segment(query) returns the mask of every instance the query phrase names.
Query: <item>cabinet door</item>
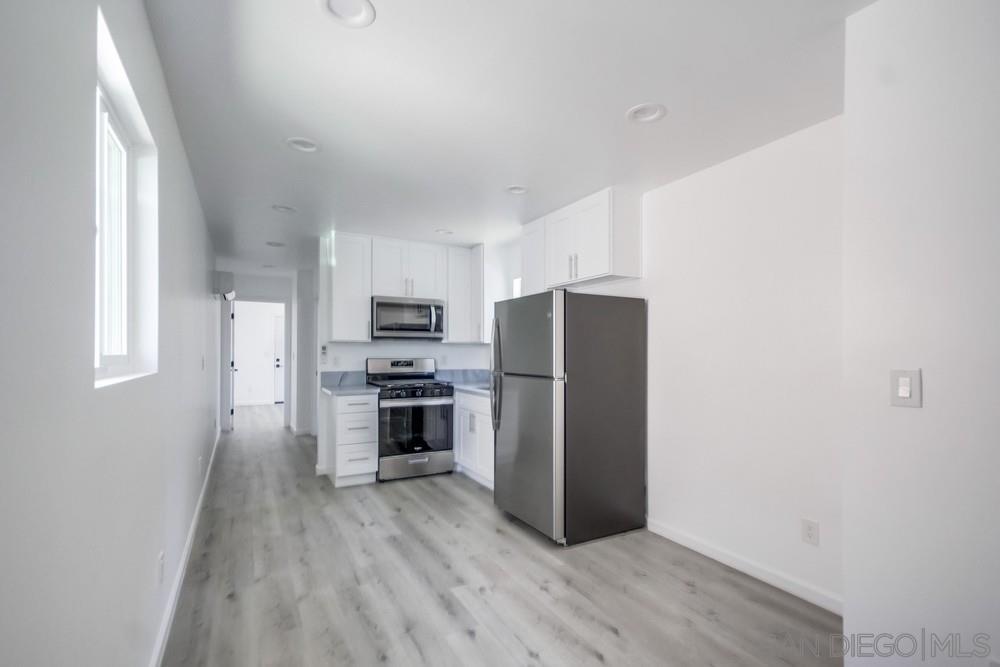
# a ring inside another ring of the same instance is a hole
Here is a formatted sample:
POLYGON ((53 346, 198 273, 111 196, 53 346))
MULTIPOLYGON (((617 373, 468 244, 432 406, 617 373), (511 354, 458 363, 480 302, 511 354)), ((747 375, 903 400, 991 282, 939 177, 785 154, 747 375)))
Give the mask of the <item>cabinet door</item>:
POLYGON ((471 470, 476 471, 476 465, 477 443, 474 434, 472 430, 473 422, 471 418, 472 412, 465 408, 460 408, 456 410, 458 415, 459 425, 458 450, 456 453, 457 460, 463 467, 467 467, 471 470))
POLYGON ((487 480, 492 483, 494 479, 494 432, 492 428, 492 421, 490 415, 486 413, 472 412, 470 415, 476 443, 476 471, 487 480))
POLYGON ((491 328, 486 320, 484 287, 485 249, 483 245, 476 245, 471 252, 470 309, 472 317, 472 341, 490 343, 491 328))
POLYGON ((544 227, 545 265, 545 278, 547 287, 568 283, 573 280, 573 238, 571 226, 572 220, 572 211, 568 208, 564 208, 546 217, 544 227))
POLYGON ((610 229, 611 219, 611 190, 607 189, 581 200, 570 207, 570 222, 573 242, 571 250, 574 262, 574 280, 583 280, 610 273, 611 245, 610 229))
POLYGON ((446 335, 446 342, 474 342, 474 314, 472 310, 472 250, 467 248, 448 247, 447 251, 448 255, 448 267, 446 316, 447 320, 446 335))
POLYGON ((331 341, 369 341, 372 287, 371 253, 372 253, 371 237, 349 234, 336 234, 333 238, 333 256, 331 302, 331 341))
POLYGON ((407 251, 409 245, 406 241, 376 237, 372 241, 372 286, 373 294, 379 296, 392 296, 399 297, 408 296, 407 251))
POLYGON ((544 218, 530 223, 524 227, 524 233, 521 243, 521 263, 522 295, 525 296, 545 291, 545 241, 544 218))
POLYGON ((407 274, 410 281, 410 292, 408 296, 420 298, 447 299, 447 248, 441 245, 418 243, 408 243, 407 274))

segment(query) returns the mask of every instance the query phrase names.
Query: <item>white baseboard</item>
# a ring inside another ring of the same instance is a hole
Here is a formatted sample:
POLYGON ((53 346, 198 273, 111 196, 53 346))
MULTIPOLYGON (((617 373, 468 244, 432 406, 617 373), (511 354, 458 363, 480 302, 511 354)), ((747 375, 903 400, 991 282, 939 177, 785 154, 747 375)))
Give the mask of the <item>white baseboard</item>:
POLYGON ((150 660, 150 667, 159 667, 162 662, 167 642, 177 608, 181 590, 188 566, 208 484, 214 469, 214 462, 221 434, 217 429, 215 440, 203 483, 191 522, 178 569, 173 582, 167 604, 150 660))
POLYGON ((454 471, 463 474, 479 484, 492 490, 494 487, 493 483, 477 473, 459 464, 455 464, 454 471))
POLYGON ((328 475, 332 476, 335 471, 331 468, 321 467, 317 465, 315 471, 317 476, 328 475))
POLYGON ((291 428, 292 434, 296 436, 309 435, 313 435, 308 428, 297 429, 299 428, 291 428))
POLYGON ((762 581, 838 615, 842 615, 843 603, 842 597, 832 592, 818 587, 722 548, 682 531, 670 527, 647 517, 647 526, 650 531, 762 581))

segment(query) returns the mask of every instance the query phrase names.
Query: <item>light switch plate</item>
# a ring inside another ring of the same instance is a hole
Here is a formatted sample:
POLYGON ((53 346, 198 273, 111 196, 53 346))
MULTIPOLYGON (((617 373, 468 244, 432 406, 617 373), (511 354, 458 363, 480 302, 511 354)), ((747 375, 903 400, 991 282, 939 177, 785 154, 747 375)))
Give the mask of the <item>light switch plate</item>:
POLYGON ((913 407, 918 408, 922 407, 922 373, 920 368, 915 370, 890 370, 890 405, 897 407, 913 407))

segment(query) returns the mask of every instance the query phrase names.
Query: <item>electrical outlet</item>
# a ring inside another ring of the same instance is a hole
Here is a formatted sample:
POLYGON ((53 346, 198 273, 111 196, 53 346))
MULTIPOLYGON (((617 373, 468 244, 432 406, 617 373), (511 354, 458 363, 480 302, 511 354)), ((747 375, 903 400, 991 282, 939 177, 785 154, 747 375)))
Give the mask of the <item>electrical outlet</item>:
POLYGON ((164 580, 165 558, 165 552, 161 551, 158 556, 157 565, 157 584, 162 585, 164 580))
POLYGON ((819 524, 815 521, 807 519, 802 519, 801 532, 802 530, 802 541, 813 546, 819 546, 819 524))
POLYGON ((442 355, 441 358, 441 365, 442 367, 446 366, 448 362, 448 358, 447 355, 442 355))

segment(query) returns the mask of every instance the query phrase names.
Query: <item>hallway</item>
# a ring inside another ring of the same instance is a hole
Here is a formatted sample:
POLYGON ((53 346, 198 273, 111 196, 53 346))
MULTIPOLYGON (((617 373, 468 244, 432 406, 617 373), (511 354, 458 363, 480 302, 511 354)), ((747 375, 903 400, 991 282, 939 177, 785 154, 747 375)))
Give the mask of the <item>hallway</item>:
POLYGON ((840 632, 840 618, 643 530, 572 548, 557 547, 495 510, 489 490, 458 474, 335 490, 327 478, 314 476, 315 439, 293 436, 282 428, 279 408, 238 409, 236 430, 222 439, 164 664, 216 666, 370 664, 652 664, 701 665, 839 664, 839 660, 818 660, 784 645, 804 640, 826 646, 829 634, 840 632))

